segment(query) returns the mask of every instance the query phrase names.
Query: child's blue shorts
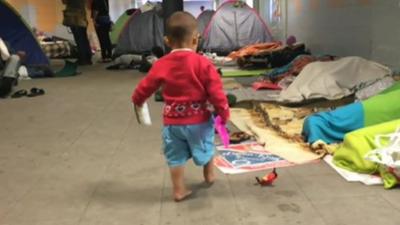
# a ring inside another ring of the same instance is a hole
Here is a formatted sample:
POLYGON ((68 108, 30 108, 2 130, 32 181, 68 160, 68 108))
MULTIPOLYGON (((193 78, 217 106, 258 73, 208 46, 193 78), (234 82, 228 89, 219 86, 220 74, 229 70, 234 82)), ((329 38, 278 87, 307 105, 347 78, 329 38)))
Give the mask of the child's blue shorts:
POLYGON ((214 155, 214 140, 215 134, 213 121, 211 118, 210 121, 201 124, 189 125, 174 125, 164 126, 162 134, 163 136, 163 146, 164 154, 170 167, 175 167, 184 165, 189 158, 193 158, 194 163, 199 166, 204 166, 209 162, 214 155))

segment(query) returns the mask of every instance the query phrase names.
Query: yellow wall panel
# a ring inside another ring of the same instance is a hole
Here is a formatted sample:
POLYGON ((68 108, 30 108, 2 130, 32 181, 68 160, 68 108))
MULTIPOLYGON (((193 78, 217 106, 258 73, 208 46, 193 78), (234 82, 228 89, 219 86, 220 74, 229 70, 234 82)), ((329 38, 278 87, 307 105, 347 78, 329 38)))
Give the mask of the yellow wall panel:
POLYGON ((318 10, 320 7, 320 0, 310 0, 310 8, 313 10, 318 10))
MULTIPOLYGON (((42 31, 49 32, 54 32, 57 26, 62 25, 62 21, 63 17, 62 12, 65 7, 60 0, 6 0, 21 13, 23 9, 29 6, 29 10, 28 15, 22 15, 23 17, 28 18, 35 18, 35 21, 26 21, 37 28, 42 31)), ((89 32, 93 32, 94 30, 93 26, 89 24, 89 32)), ((90 15, 88 11, 88 17, 90 15)), ((91 22, 90 18, 88 22, 91 22)))
POLYGON ((57 24, 59 24, 58 18, 57 15, 59 12, 57 12, 57 4, 61 4, 60 1, 50 0, 28 0, 28 4, 34 7, 36 11, 36 16, 38 29, 47 32, 52 32, 54 31, 57 24))
POLYGON ((303 8, 302 0, 292 0, 294 1, 295 9, 296 13, 300 13, 299 14, 302 12, 303 8))
POLYGON ((23 6, 25 6, 27 4, 27 0, 5 0, 9 3, 16 9, 19 10, 21 10, 23 6))

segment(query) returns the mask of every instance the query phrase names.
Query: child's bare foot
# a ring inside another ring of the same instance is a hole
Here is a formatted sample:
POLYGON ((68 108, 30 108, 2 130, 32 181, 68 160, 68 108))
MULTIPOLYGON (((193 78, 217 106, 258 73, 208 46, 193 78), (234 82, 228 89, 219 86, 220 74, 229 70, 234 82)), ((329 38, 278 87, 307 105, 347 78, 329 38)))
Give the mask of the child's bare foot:
POLYGON ((214 168, 213 159, 205 165, 203 169, 203 173, 205 181, 208 184, 213 184, 215 180, 214 168))
POLYGON ((215 181, 215 176, 212 172, 212 174, 206 174, 205 172, 204 176, 205 182, 208 184, 213 184, 215 181))
POLYGON ((174 193, 174 201, 179 202, 184 200, 192 194, 192 191, 190 190, 185 190, 184 192, 180 193, 174 193))

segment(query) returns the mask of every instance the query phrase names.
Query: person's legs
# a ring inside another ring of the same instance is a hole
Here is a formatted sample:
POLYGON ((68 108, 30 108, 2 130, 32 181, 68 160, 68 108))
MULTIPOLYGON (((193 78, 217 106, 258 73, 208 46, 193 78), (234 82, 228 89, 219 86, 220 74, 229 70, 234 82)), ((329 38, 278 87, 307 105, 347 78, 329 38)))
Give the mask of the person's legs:
POLYGON ((184 166, 180 166, 176 167, 170 167, 171 181, 172 179, 173 189, 173 193, 174 199, 175 201, 179 201, 183 200, 187 197, 193 192, 189 190, 188 190, 184 182, 184 166))
POLYGON ((111 41, 109 35, 110 30, 110 26, 106 25, 102 26, 97 26, 96 28, 97 36, 98 36, 101 47, 102 59, 111 59, 112 53, 112 46, 111 41))
POLYGON ((91 59, 92 55, 90 46, 86 31, 86 27, 83 27, 74 26, 70 27, 77 45, 78 51, 78 59, 79 63, 84 64, 91 64, 91 59))
POLYGON ((20 57, 17 55, 11 55, 9 59, 8 59, 6 63, 3 71, 0 71, 0 97, 4 97, 8 95, 12 90, 13 85, 15 85, 18 80, 18 69, 20 65, 20 57))
POLYGON ((3 74, 4 77, 15 78, 13 79, 18 79, 18 70, 20 66, 20 56, 18 55, 11 55, 6 64, 3 74))
POLYGON ((105 26, 105 31, 104 38, 106 53, 106 58, 107 58, 111 59, 112 57, 112 45, 110 37, 111 26, 110 25, 106 27, 105 26))
POLYGON ((185 139, 183 134, 185 126, 165 126, 163 129, 163 146, 164 154, 166 158, 170 171, 173 188, 173 197, 175 201, 180 201, 187 197, 187 196, 191 194, 191 191, 187 189, 184 180, 184 167, 187 160, 191 157, 188 145, 185 139))
POLYGON ((104 26, 103 27, 103 38, 104 46, 106 57, 106 58, 111 59, 112 55, 112 45, 110 37, 111 25, 106 25, 104 26))
POLYGON ((81 42, 79 32, 77 28, 78 27, 72 26, 70 28, 74 38, 75 42, 77 46, 78 54, 78 62, 83 62, 85 58, 84 55, 83 50, 82 52, 83 47, 81 46, 81 42))
POLYGON ((215 178, 214 167, 214 160, 213 162, 215 152, 214 151, 215 146, 214 145, 214 135, 215 137, 213 121, 211 118, 210 121, 201 124, 188 126, 187 132, 186 133, 188 142, 191 150, 191 154, 193 158, 194 163, 199 166, 203 166, 203 173, 205 182, 210 184, 214 182, 215 178))
POLYGON ((85 27, 80 27, 81 31, 80 30, 82 37, 82 42, 83 48, 85 52, 85 60, 90 64, 92 64, 92 53, 88 37, 87 32, 87 28, 85 27))
POLYGON ((107 58, 106 54, 106 50, 104 36, 104 28, 101 26, 96 26, 95 28, 96 32, 100 45, 101 50, 101 54, 102 60, 105 60, 107 58))
POLYGON ((214 164, 214 156, 203 168, 203 172, 204 178, 206 183, 211 184, 215 181, 214 164))
POLYGON ((0 97, 6 97, 12 90, 13 83, 15 82, 15 79, 7 77, 1 77, 0 75, 0 97))

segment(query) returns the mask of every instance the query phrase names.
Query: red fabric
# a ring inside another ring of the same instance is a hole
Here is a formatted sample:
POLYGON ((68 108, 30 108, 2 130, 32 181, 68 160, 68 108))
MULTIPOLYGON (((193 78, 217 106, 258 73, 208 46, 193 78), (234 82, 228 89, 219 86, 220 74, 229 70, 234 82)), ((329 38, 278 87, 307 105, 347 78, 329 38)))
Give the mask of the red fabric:
POLYGON ((257 81, 252 84, 253 89, 257 91, 257 90, 264 89, 279 90, 283 89, 280 86, 269 81, 257 81))
POLYGON ((212 104, 217 114, 221 116, 222 119, 225 123, 229 117, 229 108, 227 99, 224 93, 221 79, 215 68, 208 59, 192 51, 184 51, 183 50, 173 52, 157 61, 144 79, 138 85, 132 96, 133 103, 140 106, 160 87, 162 87, 162 92, 165 103, 163 115, 165 125, 181 125, 202 123, 208 121, 211 115, 210 111, 203 106, 208 102, 212 104))
POLYGON ((263 53, 275 51, 282 48, 282 43, 280 42, 268 42, 266 43, 262 43, 249 45, 242 48, 237 51, 234 51, 230 53, 227 57, 235 60, 236 59, 249 56, 258 55, 263 53))

